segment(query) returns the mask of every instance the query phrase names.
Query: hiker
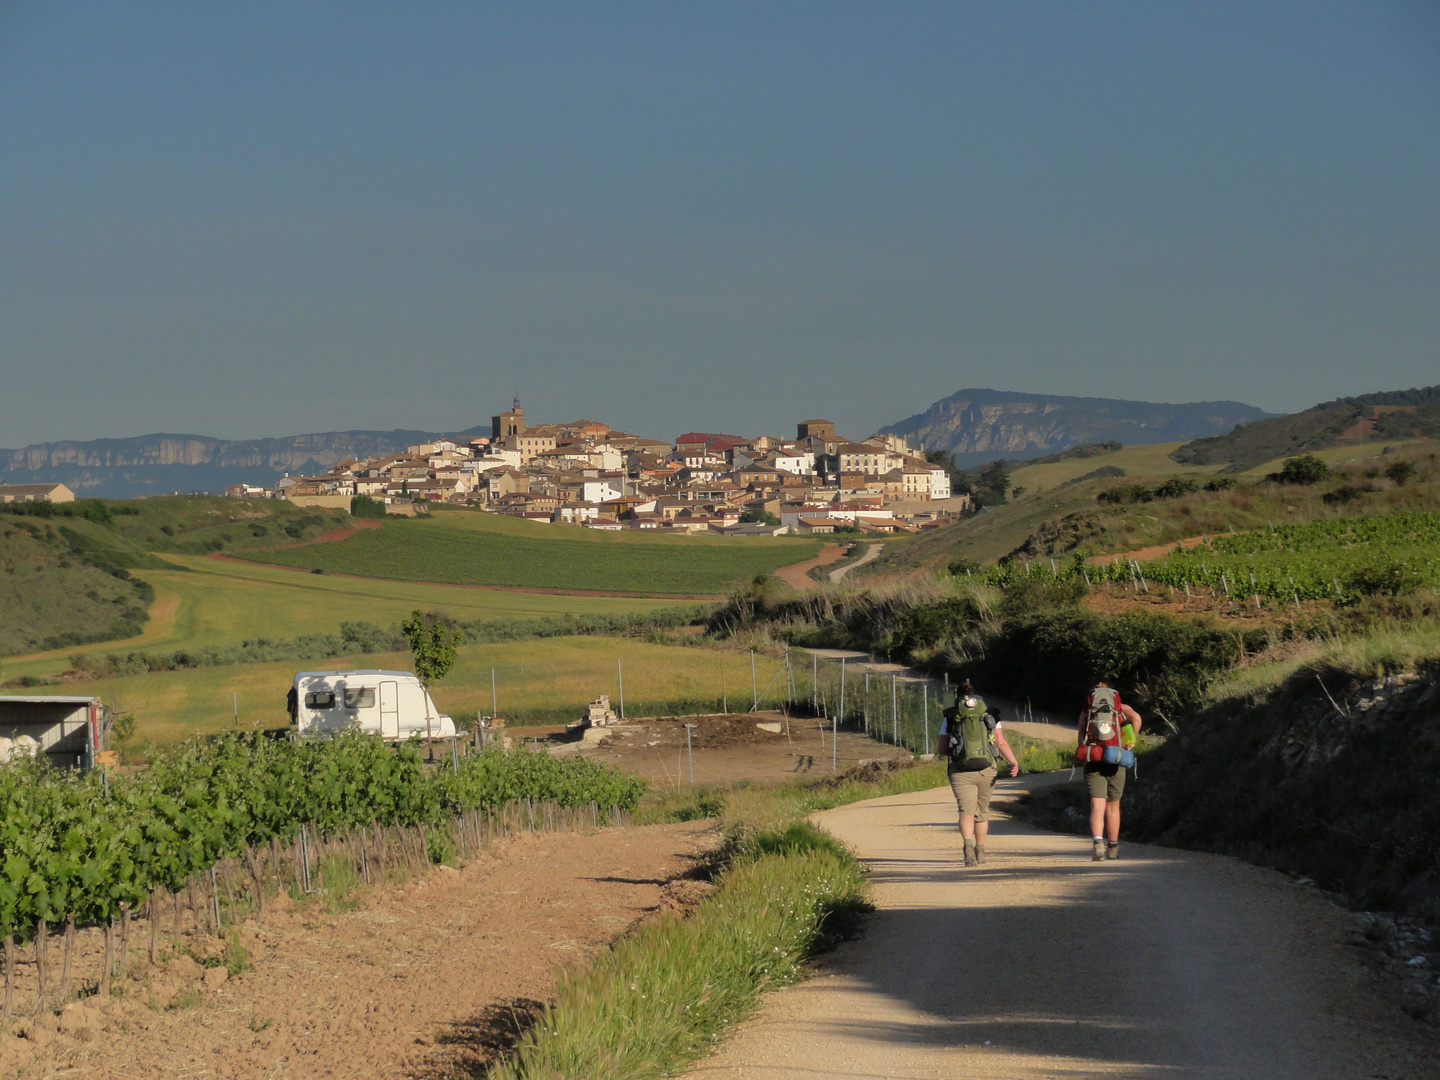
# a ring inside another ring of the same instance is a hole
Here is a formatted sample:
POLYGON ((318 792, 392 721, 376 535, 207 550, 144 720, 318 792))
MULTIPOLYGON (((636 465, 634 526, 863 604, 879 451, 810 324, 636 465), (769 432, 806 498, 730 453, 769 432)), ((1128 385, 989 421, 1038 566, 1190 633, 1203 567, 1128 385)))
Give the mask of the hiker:
POLYGON ((1089 821, 1092 835, 1092 860, 1097 861, 1118 859, 1119 832, 1121 816, 1120 807, 1128 769, 1134 762, 1132 748, 1143 721, 1136 710, 1122 703, 1118 694, 1105 679, 1098 679, 1078 720, 1077 739, 1077 759, 1083 762, 1090 803, 1089 821))
POLYGON ((995 757, 997 751, 1010 764, 1012 777, 1020 775, 1019 764, 1001 729, 998 709, 988 709, 984 701, 976 695, 969 679, 957 687, 955 705, 944 710, 938 745, 939 752, 947 757, 947 775, 957 803, 966 868, 985 862, 991 792, 997 773, 995 757))

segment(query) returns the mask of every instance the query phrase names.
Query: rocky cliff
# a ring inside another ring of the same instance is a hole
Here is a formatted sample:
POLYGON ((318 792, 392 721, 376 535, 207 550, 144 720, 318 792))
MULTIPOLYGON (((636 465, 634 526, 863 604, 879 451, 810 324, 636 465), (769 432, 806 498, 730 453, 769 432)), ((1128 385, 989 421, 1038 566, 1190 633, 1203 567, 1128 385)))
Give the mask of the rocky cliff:
MULTIPOLYGON (((440 437, 434 432, 398 429, 389 431, 351 431, 316 433, 264 439, 230 441, 187 434, 155 434, 131 438, 43 443, 14 450, 0 449, 0 483, 63 482, 81 496, 123 497, 171 491, 222 490, 230 484, 243 482, 271 485, 283 474, 320 472, 342 460, 397 452, 410 445, 440 437)), ((488 426, 454 434, 466 438, 489 431, 488 426)))
POLYGON ((1236 426, 1273 415, 1252 406, 1232 401, 1174 404, 967 389, 932 404, 927 410, 881 430, 906 436, 930 450, 948 450, 964 465, 1000 458, 1021 459, 1043 455, 1081 444, 1114 440, 1128 445, 1188 440, 1229 431, 1236 426))

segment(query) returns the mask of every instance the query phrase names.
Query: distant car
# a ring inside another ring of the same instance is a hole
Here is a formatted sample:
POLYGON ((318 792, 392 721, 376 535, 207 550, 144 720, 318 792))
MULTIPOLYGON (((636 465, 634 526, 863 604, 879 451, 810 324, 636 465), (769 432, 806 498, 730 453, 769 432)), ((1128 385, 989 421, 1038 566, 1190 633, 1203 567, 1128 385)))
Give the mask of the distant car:
POLYGON ((414 736, 452 739, 457 733, 452 718, 436 709, 434 702, 415 674, 410 672, 367 669, 360 670, 296 673, 286 701, 295 733, 304 736, 326 736, 354 728, 391 741, 402 741, 414 736))

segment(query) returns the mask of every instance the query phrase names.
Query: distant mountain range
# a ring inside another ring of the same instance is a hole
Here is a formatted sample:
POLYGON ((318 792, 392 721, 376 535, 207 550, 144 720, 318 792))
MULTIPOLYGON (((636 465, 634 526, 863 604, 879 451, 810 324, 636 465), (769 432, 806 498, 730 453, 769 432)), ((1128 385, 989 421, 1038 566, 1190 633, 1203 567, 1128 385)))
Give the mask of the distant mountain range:
MULTIPOLYGON (((283 473, 315 474, 341 461, 404 451, 405 447, 443 437, 432 431, 398 429, 389 431, 346 431, 235 441, 185 434, 156 434, 127 438, 41 443, 14 450, 0 449, 0 481, 11 484, 61 482, 81 496, 125 498, 141 495, 199 491, 222 493, 230 484, 247 483, 272 486, 283 473)), ((447 435, 466 439, 490 433, 489 425, 447 435)))
POLYGON ((1231 431, 1235 427, 1276 416, 1241 402, 1225 401, 1173 404, 971 389, 964 389, 931 405, 927 410, 881 429, 922 444, 926 449, 950 451, 961 468, 1002 458, 1017 460, 1042 456, 1082 444, 1117 441, 1128 445, 1186 441, 1231 431))

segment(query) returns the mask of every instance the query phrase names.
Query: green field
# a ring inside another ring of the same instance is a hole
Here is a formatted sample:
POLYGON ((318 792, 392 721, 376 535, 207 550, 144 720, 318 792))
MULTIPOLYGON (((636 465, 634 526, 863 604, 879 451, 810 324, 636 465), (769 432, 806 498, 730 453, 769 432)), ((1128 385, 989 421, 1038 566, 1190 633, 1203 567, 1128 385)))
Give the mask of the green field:
POLYGON ((401 620, 416 608, 445 613, 460 621, 541 618, 559 615, 633 614, 674 606, 681 602, 646 599, 553 595, 307 574, 290 570, 219 559, 167 556, 177 570, 136 570, 135 575, 149 582, 157 592, 150 619, 140 635, 123 640, 6 659, 3 677, 51 676, 68 667, 71 653, 102 654, 124 650, 171 651, 179 649, 231 645, 250 638, 289 638, 304 634, 335 632, 341 621, 366 621, 385 627, 401 620))
POLYGON ((781 566, 813 557, 821 545, 813 540, 651 536, 640 534, 614 534, 477 513, 447 512, 425 519, 388 520, 383 528, 364 531, 342 541, 247 554, 243 557, 305 569, 398 580, 473 585, 493 585, 652 594, 711 595, 726 592, 737 584, 781 566))
POLYGON ((1220 466, 1181 466, 1168 456, 1183 443, 1168 443, 1125 446, 1115 451, 1015 468, 1010 477, 1010 485, 1024 488, 1029 495, 1038 495, 1106 466, 1123 469, 1128 477, 1165 477, 1178 474, 1202 475, 1216 472, 1220 466))
MULTIPOLYGON (((456 668, 432 690, 439 708, 458 718, 491 712, 491 670, 496 672, 496 696, 501 716, 549 722, 578 718, 585 702, 607 693, 618 702, 621 663, 628 715, 681 711, 717 711, 723 700, 737 712, 752 704, 750 655, 746 651, 654 644, 632 638, 574 637, 460 647, 456 668)), ((242 726, 281 727, 288 723, 284 701, 296 670, 374 668, 410 670, 412 656, 407 652, 326 659, 321 663, 288 662, 168 671, 36 688, 25 693, 94 694, 116 709, 132 711, 137 723, 136 741, 171 742, 199 733, 211 733, 232 728, 237 701, 242 726)), ((761 654, 756 660, 757 688, 764 697, 761 707, 772 707, 785 696, 783 662, 761 654)))

